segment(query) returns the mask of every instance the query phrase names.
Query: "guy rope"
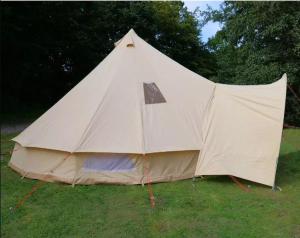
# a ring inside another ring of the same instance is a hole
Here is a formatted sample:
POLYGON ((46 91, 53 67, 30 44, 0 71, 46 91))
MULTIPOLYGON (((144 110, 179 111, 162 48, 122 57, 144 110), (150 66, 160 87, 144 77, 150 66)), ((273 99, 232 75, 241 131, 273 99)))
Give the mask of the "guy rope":
POLYGON ((148 165, 146 160, 148 159, 144 154, 145 159, 144 166, 144 170, 145 174, 147 181, 146 179, 148 191, 150 203, 152 208, 156 207, 155 206, 155 198, 153 192, 151 181, 151 178, 149 168, 149 163, 148 165))

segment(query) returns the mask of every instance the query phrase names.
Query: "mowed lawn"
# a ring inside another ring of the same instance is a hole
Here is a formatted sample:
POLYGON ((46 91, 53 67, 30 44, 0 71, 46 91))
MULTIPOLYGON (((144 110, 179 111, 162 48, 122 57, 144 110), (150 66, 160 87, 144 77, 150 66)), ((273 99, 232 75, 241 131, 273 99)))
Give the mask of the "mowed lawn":
POLYGON ((202 179, 198 178, 193 183, 192 179, 175 182, 154 184, 153 188, 156 199, 156 207, 151 209, 146 186, 96 185, 88 186, 78 185, 74 187, 58 183, 44 183, 18 210, 11 210, 26 193, 39 181, 23 178, 7 166, 13 144, 10 140, 14 135, 1 135, 1 142, 1 162, 1 237, 19 238, 34 237, 139 237, 252 237, 283 237, 300 238, 300 130, 284 130, 284 139, 282 143, 277 174, 277 184, 283 191, 272 192, 271 188, 240 179, 244 185, 249 186, 251 191, 247 193, 242 190, 226 176, 213 176, 202 179))

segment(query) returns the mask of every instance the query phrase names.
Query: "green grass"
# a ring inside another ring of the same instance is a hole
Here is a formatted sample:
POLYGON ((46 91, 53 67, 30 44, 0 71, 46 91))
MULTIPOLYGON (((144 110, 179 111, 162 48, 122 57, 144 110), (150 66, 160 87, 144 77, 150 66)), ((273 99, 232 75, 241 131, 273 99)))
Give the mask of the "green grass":
MULTIPOLYGON (((258 237, 300 237, 300 130, 284 130, 285 139, 282 144, 277 175, 277 185, 281 187, 282 191, 274 192, 268 187, 242 180, 243 184, 251 186, 251 192, 247 193, 243 191, 226 176, 199 178, 194 182, 190 180, 166 183, 154 184, 153 188, 156 199, 156 207, 151 210, 146 186, 95 185, 91 186, 77 186, 73 188, 69 185, 54 183, 46 183, 40 188, 17 210, 11 212, 10 207, 14 207, 23 196, 30 191, 37 180, 23 179, 8 167, 9 155, 2 156, 1 163, 1 237, 23 238, 30 237, 144 237, 258 237)), ((2 135, 1 142, 1 153, 7 153, 13 148, 13 143, 9 140, 14 135, 2 135)))

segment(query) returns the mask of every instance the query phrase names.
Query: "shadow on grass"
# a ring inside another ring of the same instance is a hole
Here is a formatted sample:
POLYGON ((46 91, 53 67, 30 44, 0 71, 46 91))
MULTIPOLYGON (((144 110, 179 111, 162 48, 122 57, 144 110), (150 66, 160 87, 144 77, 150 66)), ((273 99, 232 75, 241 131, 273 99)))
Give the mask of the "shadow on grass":
POLYGON ((300 150, 295 152, 283 154, 279 157, 277 170, 276 179, 276 184, 280 186, 289 185, 293 185, 296 181, 300 179, 300 150))

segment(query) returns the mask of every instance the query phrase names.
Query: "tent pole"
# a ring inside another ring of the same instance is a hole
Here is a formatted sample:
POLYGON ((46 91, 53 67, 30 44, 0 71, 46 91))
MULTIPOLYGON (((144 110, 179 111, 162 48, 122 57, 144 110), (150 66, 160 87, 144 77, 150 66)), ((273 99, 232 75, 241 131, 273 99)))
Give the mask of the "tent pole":
MULTIPOLYGON (((275 171, 275 175, 274 182, 272 187, 272 191, 274 191, 275 193, 276 189, 276 174, 278 165, 279 155, 277 157, 275 171)), ((282 144, 282 140, 283 142, 285 138, 284 135, 284 131, 282 130, 281 142, 282 144)))
POLYGON ((274 182, 272 187, 272 191, 275 192, 276 190, 276 173, 277 169, 278 161, 279 156, 278 155, 276 162, 275 175, 274 182))

